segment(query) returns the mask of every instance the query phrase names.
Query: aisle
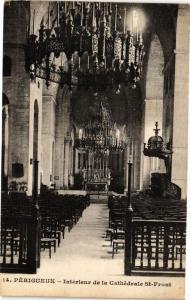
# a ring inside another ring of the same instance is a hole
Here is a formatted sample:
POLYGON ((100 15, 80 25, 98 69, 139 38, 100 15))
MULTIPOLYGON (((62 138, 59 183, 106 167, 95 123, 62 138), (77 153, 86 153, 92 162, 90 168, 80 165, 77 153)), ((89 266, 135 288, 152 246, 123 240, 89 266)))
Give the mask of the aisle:
MULTIPOLYGON (((105 233, 108 222, 108 210, 105 204, 91 204, 84 212, 82 217, 70 233, 66 232, 65 238, 50 260, 47 252, 42 252, 41 267, 36 274, 12 274, 6 275, 10 281, 3 284, 4 290, 9 291, 11 295, 15 295, 12 282, 17 289, 17 296, 23 295, 27 296, 31 295, 35 296, 58 297, 85 297, 92 298, 96 297, 112 299, 113 298, 135 298, 142 294, 147 299, 151 297, 149 286, 145 286, 145 282, 163 282, 170 283, 172 280, 171 289, 163 286, 159 291, 159 295, 161 299, 171 298, 171 290, 174 286, 177 291, 184 289, 184 278, 175 277, 172 278, 135 276, 128 277, 123 275, 124 268, 123 257, 123 251, 119 253, 112 260, 110 242, 105 240, 105 233)), ((155 293, 158 293, 158 287, 155 287, 155 293)))
POLYGON ((87 278, 94 275, 99 276, 123 275, 123 251, 112 259, 110 242, 105 239, 105 234, 108 224, 108 210, 106 204, 92 204, 83 212, 83 215, 77 224, 69 233, 66 229, 65 239, 61 243, 60 248, 57 248, 56 253, 52 255, 52 259, 49 259, 48 252, 42 252, 41 267, 37 275, 50 274, 53 276, 59 274, 65 278, 87 278))

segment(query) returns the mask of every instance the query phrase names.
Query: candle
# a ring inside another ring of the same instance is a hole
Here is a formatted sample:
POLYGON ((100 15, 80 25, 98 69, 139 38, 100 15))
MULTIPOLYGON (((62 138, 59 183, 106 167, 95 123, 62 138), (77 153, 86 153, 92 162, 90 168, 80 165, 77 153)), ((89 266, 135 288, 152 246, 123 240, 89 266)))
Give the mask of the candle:
POLYGON ((133 35, 133 13, 132 15, 132 28, 131 29, 133 35))
POLYGON ((94 10, 94 2, 92 5, 92 25, 95 29, 96 25, 96 20, 94 10))
POLYGON ((138 25, 137 27, 137 43, 138 41, 138 25))
POLYGON ((33 17, 33 33, 34 35, 34 30, 35 18, 35 10, 34 8, 33 17))
POLYGON ((115 32, 117 29, 117 3, 115 6, 115 32))
POLYGON ((89 54, 87 57, 87 67, 89 70, 89 54))
POLYGON ((63 52, 61 52, 61 66, 63 66, 63 52))
POLYGON ((28 35, 30 35, 30 31, 31 21, 31 13, 29 9, 29 21, 28 25, 29 23, 28 28, 28 35))
POLYGON ((125 32, 126 23, 125 25, 126 19, 126 7, 124 10, 124 35, 126 31, 125 32))
POLYGON ((83 1, 81 4, 81 27, 83 24, 83 1))
POLYGON ((57 27, 59 27, 59 2, 57 2, 57 27))
MULTIPOLYGON (((138 43, 139 35, 139 20, 137 17, 137 41, 138 43)), ((138 15, 136 16, 138 17, 138 15)))
POLYGON ((50 5, 48 5, 48 30, 50 27, 50 5))

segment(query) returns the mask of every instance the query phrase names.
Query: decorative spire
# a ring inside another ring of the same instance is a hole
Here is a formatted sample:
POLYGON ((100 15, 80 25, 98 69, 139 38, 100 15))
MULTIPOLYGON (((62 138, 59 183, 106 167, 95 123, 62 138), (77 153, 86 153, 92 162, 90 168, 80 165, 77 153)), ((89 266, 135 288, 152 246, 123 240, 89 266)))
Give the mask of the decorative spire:
POLYGON ((155 129, 152 130, 155 132, 155 136, 158 136, 158 134, 160 130, 159 128, 158 130, 158 122, 156 120, 155 125, 155 129))

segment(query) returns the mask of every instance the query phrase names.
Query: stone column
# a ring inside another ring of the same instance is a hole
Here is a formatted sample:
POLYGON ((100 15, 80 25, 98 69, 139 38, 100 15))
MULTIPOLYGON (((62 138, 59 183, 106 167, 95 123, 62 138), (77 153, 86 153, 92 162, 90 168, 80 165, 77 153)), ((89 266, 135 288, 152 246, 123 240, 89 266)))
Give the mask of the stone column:
POLYGON ((134 141, 133 154, 133 171, 134 181, 133 186, 134 190, 139 190, 140 186, 140 164, 141 158, 141 154, 140 150, 141 152, 140 146, 141 144, 139 140, 135 139, 134 141))
POLYGON ((124 192, 127 192, 128 188, 128 165, 129 151, 129 147, 128 147, 123 151, 125 151, 124 154, 124 183, 125 185, 124 192))
POLYGON ((70 143, 70 157, 71 161, 70 168, 70 185, 73 186, 74 184, 74 150, 73 146, 74 147, 72 143, 70 143))
MULTIPOLYGON (((162 136, 162 121, 163 103, 162 99, 146 99, 145 102, 145 108, 144 129, 144 142, 146 142, 147 143, 149 138, 154 135, 154 131, 153 130, 155 126, 155 121, 157 121, 160 129, 159 135, 162 136)), ((142 162, 141 166, 142 170, 141 175, 142 176, 141 183, 141 188, 145 189, 149 188, 150 184, 151 174, 152 171, 157 172, 165 172, 164 161, 160 160, 159 159, 159 164, 154 164, 158 167, 153 169, 153 158, 148 157, 143 154, 142 155, 142 162)))
POLYGON ((70 140, 71 142, 70 138, 65 138, 64 141, 64 154, 65 152, 64 159, 64 187, 67 188, 69 187, 69 168, 70 152, 70 140))
POLYGON ((42 107, 43 111, 42 126, 42 149, 43 147, 42 156, 42 164, 43 164, 42 168, 43 170, 42 183, 48 186, 50 186, 54 181, 52 169, 52 163, 53 163, 52 159, 53 155, 52 151, 53 151, 52 146, 55 141, 55 100, 53 96, 51 95, 43 95, 43 103, 42 107))
POLYGON ((69 110, 70 94, 67 87, 65 87, 62 89, 60 88, 57 93, 56 100, 56 109, 55 130, 55 181, 56 187, 57 189, 61 189, 64 187, 65 179, 64 180, 65 174, 65 163, 67 160, 65 157, 65 137, 68 137, 70 134, 70 119, 69 110))
POLYGON ((33 142, 34 134, 34 105, 37 100, 38 110, 38 146, 37 153, 38 151, 37 157, 39 162, 38 165, 38 193, 40 190, 40 182, 42 171, 42 80, 39 79, 35 81, 37 82, 31 82, 30 85, 30 97, 29 118, 28 116, 29 124, 29 128, 28 132, 29 134, 28 161, 28 194, 30 195, 32 194, 33 178, 33 146, 34 140, 33 142))
POLYGON ((181 197, 186 199, 187 193, 187 156, 188 134, 188 109, 189 77, 189 44, 190 12, 190 8, 186 5, 179 5, 178 14, 177 27, 175 59, 175 77, 174 100, 173 130, 173 145, 172 168, 172 173, 171 180, 175 183, 180 187, 182 192, 181 197))

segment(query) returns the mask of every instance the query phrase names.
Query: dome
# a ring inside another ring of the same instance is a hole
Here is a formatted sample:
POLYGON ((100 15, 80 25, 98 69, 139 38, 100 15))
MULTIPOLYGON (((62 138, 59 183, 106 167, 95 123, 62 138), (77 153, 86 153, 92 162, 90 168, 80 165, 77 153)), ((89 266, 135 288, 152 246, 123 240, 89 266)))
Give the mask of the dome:
POLYGON ((151 150, 162 150, 163 146, 163 138, 160 136, 156 135, 151 137, 150 137, 148 141, 148 149, 151 150))

